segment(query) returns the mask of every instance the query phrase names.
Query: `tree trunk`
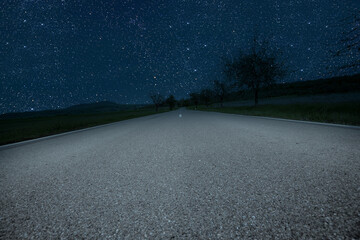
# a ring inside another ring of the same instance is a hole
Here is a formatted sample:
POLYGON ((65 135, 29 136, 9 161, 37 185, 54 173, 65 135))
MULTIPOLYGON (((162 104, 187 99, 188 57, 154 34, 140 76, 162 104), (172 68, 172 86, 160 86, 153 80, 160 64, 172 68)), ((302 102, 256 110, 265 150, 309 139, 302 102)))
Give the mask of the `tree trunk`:
POLYGON ((156 103, 155 108, 156 106, 156 112, 158 112, 158 107, 159 107, 156 103))
POLYGON ((254 89, 254 96, 255 106, 259 105, 258 104, 258 94, 259 90, 257 89, 258 88, 254 89))

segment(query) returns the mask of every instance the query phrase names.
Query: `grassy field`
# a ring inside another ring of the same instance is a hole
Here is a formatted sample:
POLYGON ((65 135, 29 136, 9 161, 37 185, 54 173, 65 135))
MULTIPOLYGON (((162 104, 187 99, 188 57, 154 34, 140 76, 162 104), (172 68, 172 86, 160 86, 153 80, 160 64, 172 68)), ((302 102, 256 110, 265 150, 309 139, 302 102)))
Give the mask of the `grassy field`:
MULTIPOLYGON (((300 96, 319 95, 326 94, 341 93, 360 92, 360 74, 355 74, 357 75, 337 77, 325 79, 321 79, 305 81, 301 81, 284 83, 278 83, 270 87, 262 88, 259 93, 259 98, 283 97, 286 96, 300 96)), ((253 100, 253 92, 250 90, 244 90, 239 92, 230 93, 228 97, 227 96, 227 101, 248 100, 253 100)))
MULTIPOLYGON (((155 110, 147 108, 148 109, 122 111, 118 112, 89 114, 73 114, 69 115, 49 116, 30 118, 8 119, 0 119, 0 145, 11 143, 42 137, 74 130, 86 128, 94 126, 128 119, 155 114, 155 110)), ((163 112, 168 111, 167 108, 159 109, 159 112, 163 112)))
MULTIPOLYGON (((209 111, 246 115, 274 117, 279 118, 300 120, 322 122, 342 124, 353 125, 360 125, 360 102, 346 102, 344 103, 313 103, 299 104, 277 105, 265 105, 251 106, 229 107, 219 108, 200 106, 196 110, 209 111)), ((190 109, 194 109, 194 107, 190 107, 190 109)))

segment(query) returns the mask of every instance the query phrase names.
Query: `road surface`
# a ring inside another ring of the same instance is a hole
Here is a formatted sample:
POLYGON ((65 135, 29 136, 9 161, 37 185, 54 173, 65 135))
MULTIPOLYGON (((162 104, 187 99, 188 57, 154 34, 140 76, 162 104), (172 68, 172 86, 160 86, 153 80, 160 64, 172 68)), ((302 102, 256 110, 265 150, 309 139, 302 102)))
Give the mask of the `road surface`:
POLYGON ((53 238, 118 239, 323 239, 360 239, 360 129, 355 129, 217 113, 181 110, 129 120, 97 128, 0 149, 0 237, 5 239, 14 238, 49 239, 53 238))

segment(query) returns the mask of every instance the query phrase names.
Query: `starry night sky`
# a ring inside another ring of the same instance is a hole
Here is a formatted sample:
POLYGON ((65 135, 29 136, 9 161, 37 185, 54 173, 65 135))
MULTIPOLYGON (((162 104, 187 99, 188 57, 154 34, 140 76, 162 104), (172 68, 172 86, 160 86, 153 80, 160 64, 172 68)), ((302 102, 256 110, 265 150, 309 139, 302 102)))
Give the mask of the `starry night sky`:
POLYGON ((254 34, 267 39, 283 51, 282 57, 290 70, 284 81, 308 80, 346 74, 333 69, 359 56, 333 58, 330 50, 336 49, 342 32, 350 26, 345 21, 356 9, 360 9, 360 0, 222 0, 192 0, 122 0, 1 0, 0 8, 0 113, 63 108, 72 105, 106 100, 126 104, 144 103, 150 102, 149 93, 158 92, 164 95, 174 94, 176 98, 186 97, 190 93, 210 85, 214 79, 221 78, 222 62, 221 58, 234 56, 240 49, 248 48, 254 34))

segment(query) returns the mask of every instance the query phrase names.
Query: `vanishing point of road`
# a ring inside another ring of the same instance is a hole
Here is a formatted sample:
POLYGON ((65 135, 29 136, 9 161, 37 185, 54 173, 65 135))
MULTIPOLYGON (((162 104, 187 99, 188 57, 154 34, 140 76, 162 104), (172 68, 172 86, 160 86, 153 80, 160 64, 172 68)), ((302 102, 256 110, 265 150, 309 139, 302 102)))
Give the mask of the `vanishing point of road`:
POLYGON ((129 120, 86 130, 17 145, 0 147, 0 238, 9 239, 161 239, 360 239, 360 129, 217 113, 181 110, 129 120))

